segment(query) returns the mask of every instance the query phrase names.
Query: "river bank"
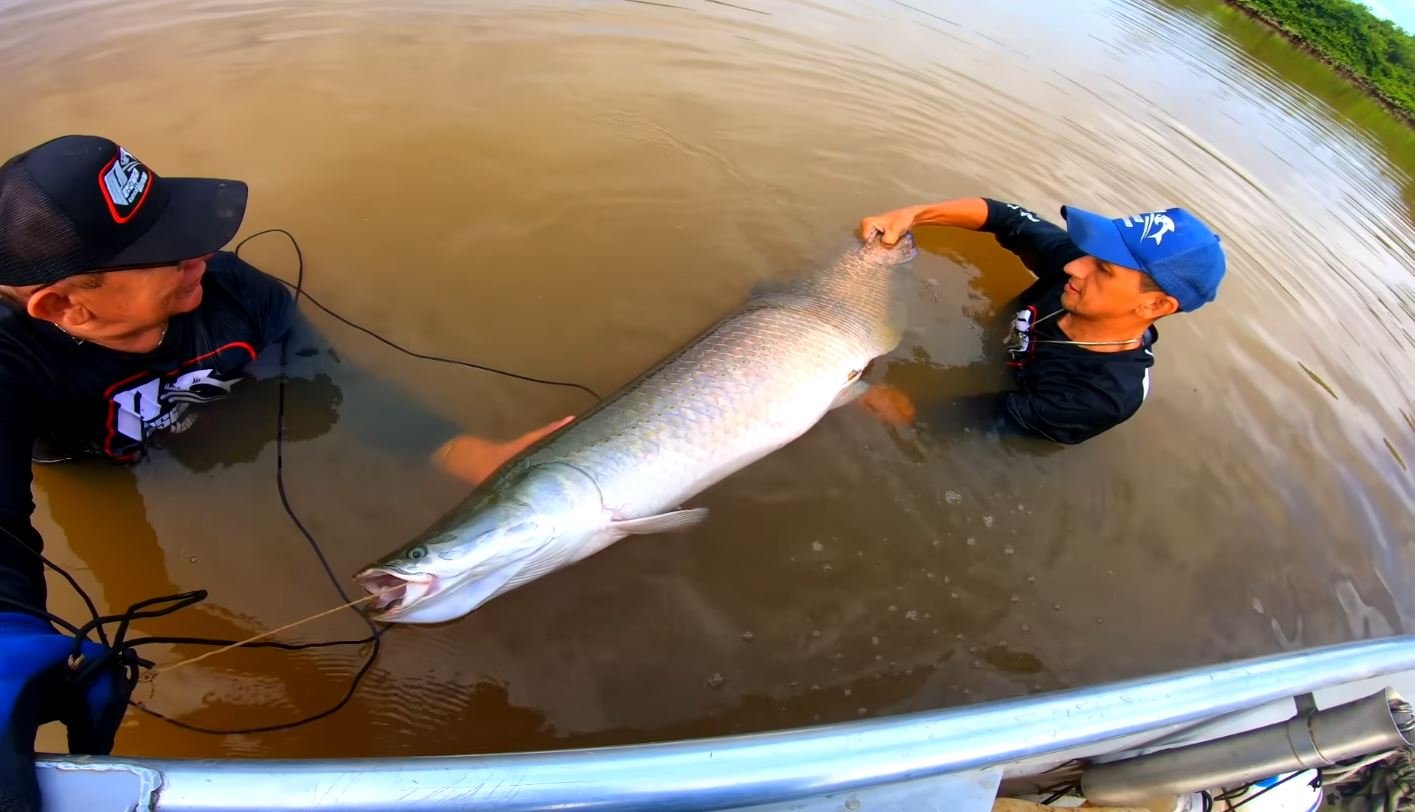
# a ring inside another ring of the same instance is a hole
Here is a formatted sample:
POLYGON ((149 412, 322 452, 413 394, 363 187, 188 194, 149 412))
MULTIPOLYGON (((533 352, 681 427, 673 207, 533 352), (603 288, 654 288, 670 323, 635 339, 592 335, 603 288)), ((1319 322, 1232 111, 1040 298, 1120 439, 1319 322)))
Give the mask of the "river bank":
POLYGON ((1229 5, 1278 32, 1295 45, 1330 67, 1341 76, 1364 91, 1394 115, 1408 124, 1415 126, 1415 111, 1393 98, 1367 77, 1331 55, 1300 32, 1293 30, 1280 19, 1244 0, 1225 0, 1229 5))

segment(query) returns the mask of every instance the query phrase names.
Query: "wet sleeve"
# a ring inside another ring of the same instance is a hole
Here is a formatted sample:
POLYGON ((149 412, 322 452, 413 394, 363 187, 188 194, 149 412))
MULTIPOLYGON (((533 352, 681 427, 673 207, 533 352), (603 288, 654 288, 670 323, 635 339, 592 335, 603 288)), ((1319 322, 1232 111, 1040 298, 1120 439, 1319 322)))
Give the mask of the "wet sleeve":
POLYGON ((43 609, 46 601, 46 589, 42 562, 38 555, 42 548, 42 539, 30 522, 34 507, 31 489, 32 479, 31 465, 36 421, 35 409, 21 388, 0 377, 0 612, 18 610, 22 606, 43 609))
MULTIPOLYGON (((246 308, 263 324, 258 356, 244 371, 257 381, 287 380, 291 413, 289 425, 289 439, 308 439, 338 422, 346 420, 359 438, 376 446, 425 457, 461 432, 457 424, 424 404, 419 397, 379 373, 338 353, 331 337, 294 303, 292 292, 281 282, 232 256, 243 267, 235 268, 246 308), (341 408, 346 400, 357 403, 359 408, 341 408), (302 421, 312 427, 302 435, 302 421)), ((349 336, 354 340, 369 340, 353 329, 340 330, 340 337, 349 336)))
POLYGON ((1092 438, 1124 421, 1130 414, 1112 395, 1079 380, 1053 380, 1005 395, 1002 404, 1003 413, 1009 422, 1024 432, 1063 444, 1076 444, 1092 438))
POLYGON ((1042 280, 1061 278, 1067 263, 1085 255, 1072 241, 1066 231, 1058 225, 1043 219, 1019 205, 984 199, 988 207, 988 216, 982 230, 993 234, 1001 246, 1017 255, 1030 270, 1042 280))
POLYGON ((294 325, 295 309, 292 293, 283 282, 253 266, 229 252, 220 252, 209 261, 211 271, 220 275, 223 282, 239 302, 256 331, 257 349, 262 351, 279 342, 294 325))

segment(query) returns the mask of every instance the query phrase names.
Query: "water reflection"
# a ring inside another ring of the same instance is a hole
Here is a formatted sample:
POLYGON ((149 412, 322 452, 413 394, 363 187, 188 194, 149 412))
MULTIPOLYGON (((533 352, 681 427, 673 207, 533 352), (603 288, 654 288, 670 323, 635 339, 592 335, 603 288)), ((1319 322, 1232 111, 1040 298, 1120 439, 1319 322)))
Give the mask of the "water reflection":
MULTIPOLYGON (((257 461, 275 441, 276 405, 280 381, 276 379, 252 379, 241 382, 231 397, 203 408, 193 429, 167 439, 162 445, 171 458, 193 473, 208 473, 218 468, 257 461)), ((343 393, 328 374, 318 374, 310 378, 290 377, 287 383, 285 432, 286 440, 293 443, 315 439, 329 432, 338 421, 343 393)))
MULTIPOLYGON (((52 495, 49 501, 50 517, 66 537, 70 554, 78 558, 100 586, 101 606, 124 607, 157 596, 183 592, 168 573, 167 554, 147 518, 146 503, 133 469, 94 459, 36 467, 36 483, 52 495), (121 528, 121 536, 116 538, 113 529, 121 528)), ((203 635, 239 639, 249 636, 259 622, 207 602, 194 609, 202 617, 190 621, 203 635)))

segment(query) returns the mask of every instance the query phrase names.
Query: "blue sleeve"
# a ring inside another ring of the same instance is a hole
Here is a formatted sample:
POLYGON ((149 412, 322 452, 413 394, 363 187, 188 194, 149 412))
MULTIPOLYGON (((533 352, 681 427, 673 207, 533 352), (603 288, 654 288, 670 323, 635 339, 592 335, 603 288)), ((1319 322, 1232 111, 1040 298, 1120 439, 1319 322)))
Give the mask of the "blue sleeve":
POLYGON ((1064 229, 1053 223, 1042 219, 1021 206, 984 198, 988 208, 988 216, 982 230, 993 234, 1001 246, 1017 255, 1030 270, 1042 280, 1061 278, 1066 264, 1085 255, 1075 244, 1064 229))

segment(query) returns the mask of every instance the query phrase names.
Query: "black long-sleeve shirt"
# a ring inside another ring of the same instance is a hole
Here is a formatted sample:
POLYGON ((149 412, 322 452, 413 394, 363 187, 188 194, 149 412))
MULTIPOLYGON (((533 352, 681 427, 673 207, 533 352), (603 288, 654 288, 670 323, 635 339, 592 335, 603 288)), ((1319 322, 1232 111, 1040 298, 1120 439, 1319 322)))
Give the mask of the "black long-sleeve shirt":
POLYGON ((1062 228, 1019 206, 987 199, 988 217, 982 230, 994 234, 1001 246, 1016 254, 1039 279, 1025 294, 1013 324, 1027 325, 1008 350, 1018 389, 1003 396, 1000 405, 1006 418, 1022 430, 1066 445, 1085 441, 1129 419, 1140 408, 1148 393, 1158 331, 1151 325, 1136 348, 1115 352, 1099 352, 1072 344, 1052 342, 1069 340, 1057 324, 1062 313, 1061 297, 1068 278, 1063 268, 1070 262, 1085 255, 1062 228))
POLYGON ((194 311, 173 317, 158 348, 150 353, 125 353, 71 338, 52 324, 34 319, 13 307, 0 307, 0 537, 0 613, 18 608, 8 601, 43 609, 46 596, 40 551, 43 541, 32 526, 32 456, 36 442, 67 453, 95 453, 120 461, 135 460, 148 440, 159 433, 184 431, 196 419, 195 406, 225 397, 242 380, 244 367, 288 332, 294 316, 293 298, 280 282, 224 251, 210 258, 203 280, 203 300, 194 311))

